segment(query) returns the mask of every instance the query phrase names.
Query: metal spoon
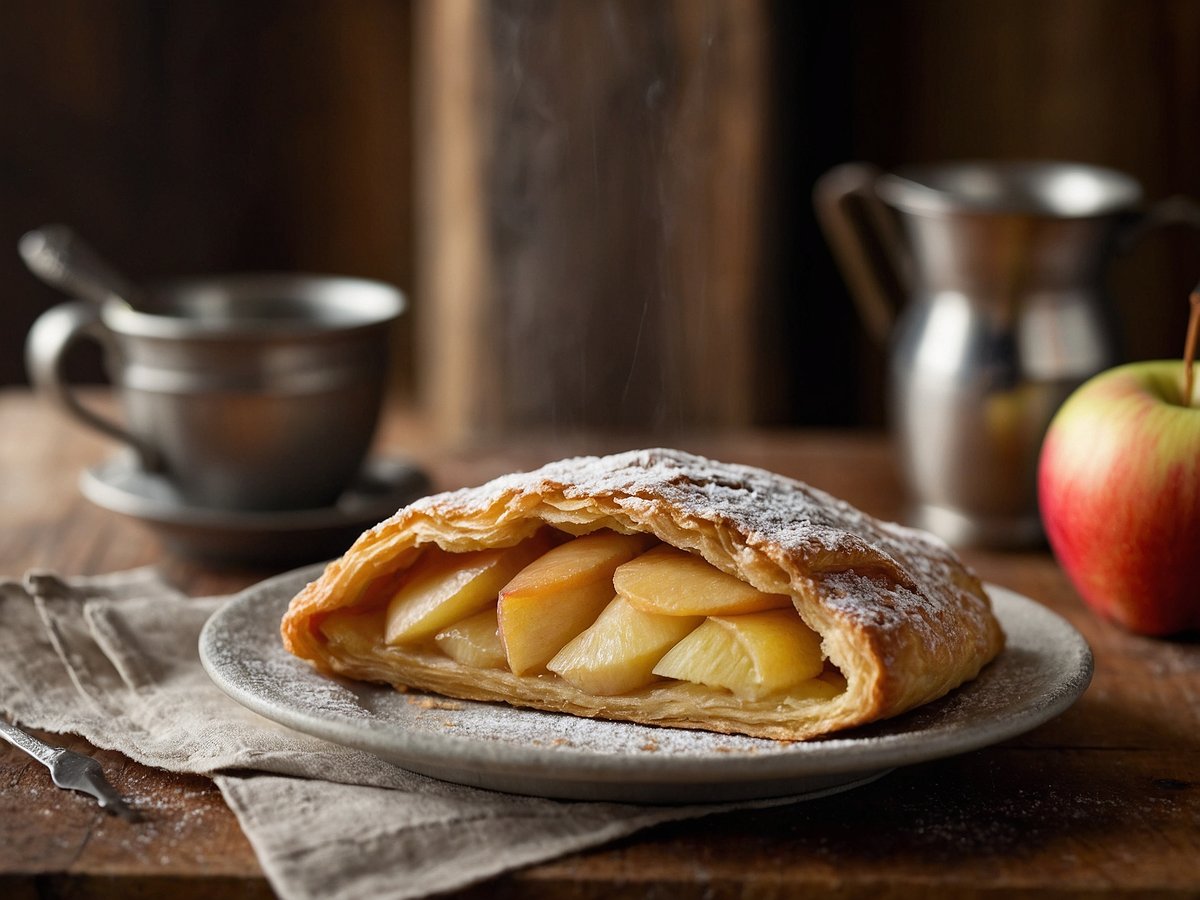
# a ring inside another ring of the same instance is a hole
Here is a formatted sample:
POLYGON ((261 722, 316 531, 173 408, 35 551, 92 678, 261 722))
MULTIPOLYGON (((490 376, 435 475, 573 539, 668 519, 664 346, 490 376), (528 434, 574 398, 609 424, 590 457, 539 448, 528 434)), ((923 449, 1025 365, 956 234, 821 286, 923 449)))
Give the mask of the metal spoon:
POLYGON ((134 309, 144 309, 145 292, 121 274, 66 225, 54 224, 30 231, 21 237, 18 244, 19 253, 30 271, 46 283, 67 293, 99 304, 115 299, 134 309))

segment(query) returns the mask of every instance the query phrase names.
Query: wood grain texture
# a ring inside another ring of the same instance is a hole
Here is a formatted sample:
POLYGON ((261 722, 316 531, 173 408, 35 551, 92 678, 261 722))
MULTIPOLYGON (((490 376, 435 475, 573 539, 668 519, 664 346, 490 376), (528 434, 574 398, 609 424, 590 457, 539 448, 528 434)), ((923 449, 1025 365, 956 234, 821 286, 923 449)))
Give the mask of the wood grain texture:
MULTIPOLYGON (((727 814, 653 829, 615 844, 516 872, 459 894, 471 898, 765 898, 811 895, 851 898, 986 897, 1196 897, 1200 888, 1200 642, 1135 638, 1097 620, 1083 608, 1060 569, 1046 553, 971 553, 966 558, 984 578, 1038 599, 1067 618, 1090 641, 1097 661, 1094 683, 1081 701, 1057 719, 1024 736, 983 750, 894 772, 872 786, 825 799, 773 810, 727 814)), ((0 894, 6 897, 269 896, 270 891, 234 818, 207 780, 150 770, 108 751, 98 754, 118 786, 151 813, 147 824, 131 826, 104 816, 85 798, 54 790, 41 768, 7 745, 0 747, 0 894)), ((13 576, 35 566, 84 575, 151 563, 191 594, 233 591, 271 573, 266 570, 222 570, 164 556, 156 538, 138 525, 92 507, 75 492, 75 474, 112 450, 20 390, 0 391, 0 505, 6 510, 0 573, 13 576)), ((681 438, 681 448, 789 473, 823 487, 880 516, 898 518, 904 511, 887 444, 879 435, 829 432, 745 432, 701 439, 681 438)), ((408 455, 427 467, 440 487, 462 486, 572 453, 616 451, 640 444, 628 435, 577 434, 567 440, 535 434, 488 448, 451 452, 432 441, 423 416, 392 409, 380 436, 380 449, 408 455)), ((62 743, 88 752, 85 742, 66 736, 62 743)))
POLYGON ((485 71, 476 61, 485 55, 483 6, 470 0, 422 0, 415 5, 416 67, 426 75, 417 81, 417 208, 423 227, 418 235, 420 266, 416 308, 420 340, 416 348, 422 398, 427 407, 438 410, 438 421, 445 435, 457 441, 466 440, 476 423, 487 417, 488 386, 496 367, 495 324, 491 317, 491 275, 485 212, 481 202, 489 126, 485 71))
MULTIPOLYGON (((0 195, 0 278, 7 296, 0 318, 0 384, 23 381, 20 344, 37 314, 63 298, 28 274, 14 250, 22 232, 55 221, 68 222, 137 280, 155 280, 234 271, 310 271, 378 278, 411 290, 414 269, 410 4, 393 0, 358 0, 354 3, 216 0, 93 2, 86 0, 13 0, 0 6, 0 195)), ((398 388, 412 390, 412 329, 405 321, 396 330, 398 388)), ((75 370, 97 381, 101 372, 93 359, 75 370)))
MULTIPOLYGON (((240 269, 309 269, 377 277, 410 289, 414 308, 397 332, 399 386, 422 392, 450 425, 501 428, 508 416, 572 427, 579 422, 676 427, 705 421, 849 424, 883 422, 881 351, 866 341, 813 219, 809 196, 814 177, 838 162, 858 157, 887 166, 957 157, 1073 159, 1123 168, 1143 181, 1151 199, 1178 192, 1200 198, 1200 170, 1194 164, 1200 77, 1192 52, 1200 11, 1194 0, 921 0, 810 4, 776 0, 617 0, 601 3, 278 0, 122 0, 8 0, 0 15, 0 249, 0 278, 7 300, 0 310, 0 384, 24 381, 20 344, 36 314, 61 298, 29 275, 11 249, 23 231, 52 220, 69 221, 136 277, 148 279, 240 269), (424 358, 417 385, 413 353, 424 358)), ((1178 354, 1199 236, 1178 228, 1151 238, 1112 266, 1125 350, 1132 359, 1178 354)), ((75 369, 100 377, 94 352, 75 369)))
POLYGON ((427 200, 421 208, 431 228, 420 295, 438 321, 421 369, 446 436, 510 433, 525 427, 654 427, 662 429, 751 422, 757 406, 755 384, 767 88, 766 9, 762 2, 553 4, 506 0, 490 4, 424 3, 417 18, 426 123, 417 133, 427 200))

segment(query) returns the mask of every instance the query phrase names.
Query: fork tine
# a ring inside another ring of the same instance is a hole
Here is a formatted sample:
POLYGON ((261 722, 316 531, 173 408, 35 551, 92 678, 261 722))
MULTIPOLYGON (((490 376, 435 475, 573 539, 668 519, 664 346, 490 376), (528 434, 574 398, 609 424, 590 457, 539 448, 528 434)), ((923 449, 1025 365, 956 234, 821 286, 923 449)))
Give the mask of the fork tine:
POLYGON ((0 737, 31 756, 49 769, 53 783, 60 788, 82 791, 94 797, 104 809, 133 822, 140 821, 140 815, 126 803, 119 793, 108 783, 99 762, 91 757, 62 748, 51 746, 0 717, 0 737))
POLYGON ((52 779, 57 786, 87 793, 96 799, 103 809, 131 821, 138 821, 139 817, 107 780, 99 762, 91 757, 61 748, 55 754, 49 766, 52 779))

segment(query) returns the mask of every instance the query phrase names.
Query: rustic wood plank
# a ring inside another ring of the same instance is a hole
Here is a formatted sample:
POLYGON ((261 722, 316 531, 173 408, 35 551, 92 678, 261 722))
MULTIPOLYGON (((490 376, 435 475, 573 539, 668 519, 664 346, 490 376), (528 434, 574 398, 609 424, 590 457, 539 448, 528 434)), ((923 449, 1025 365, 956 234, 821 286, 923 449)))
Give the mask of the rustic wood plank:
POLYGON ((643 834, 600 852, 565 859, 474 892, 469 896, 553 896, 562 889, 574 897, 636 897, 665 887, 683 897, 785 896, 799 888, 832 897, 1128 896, 1133 894, 1183 897, 1195 890, 1200 839, 1194 827, 1197 783, 1182 785, 1170 773, 1197 772, 1184 752, 1163 760, 1142 755, 1117 759, 1103 750, 1059 753, 1002 747, 896 771, 871 787, 791 807, 711 817, 643 834))
POLYGON ((481 204, 487 121, 483 99, 486 88, 475 61, 483 52, 483 7, 468 0, 420 0, 415 6, 415 64, 422 77, 417 80, 417 205, 424 227, 417 236, 420 260, 417 309, 418 361, 423 400, 430 409, 438 410, 436 420, 443 435, 457 442, 468 437, 476 423, 488 416, 479 379, 496 367, 485 299, 490 296, 486 224, 481 204))
POLYGON ((1163 771, 1188 770, 1191 759, 1179 755, 1173 768, 1117 763, 1106 755, 1017 754, 994 751, 904 770, 862 792, 754 815, 732 814, 657 830, 611 848, 550 863, 464 894, 468 896, 635 897, 665 887, 683 897, 781 896, 800 888, 835 897, 908 897, 948 891, 954 896, 1191 896, 1195 888, 1194 792, 1196 783, 1160 775, 1163 771), (1162 841, 1183 838, 1164 855, 1162 841), (1120 848, 1112 846, 1113 833, 1121 834, 1120 848))
POLYGON ((646 4, 625 0, 611 4, 425 3, 416 17, 425 127, 417 130, 428 238, 420 258, 427 264, 420 292, 427 329, 423 373, 443 435, 460 438, 554 426, 561 432, 587 427, 668 428, 752 422, 769 385, 755 384, 762 294, 760 289, 768 64, 766 3, 746 2, 646 4))
POLYGON ((0 816, 5 839, 0 845, 0 878, 79 877, 99 884, 112 880, 112 893, 130 878, 160 878, 165 882, 195 882, 215 888, 221 881, 257 881, 262 878, 254 853, 213 783, 204 777, 173 774, 143 766, 113 751, 97 750, 80 737, 33 731, 48 743, 94 756, 102 764, 111 783, 123 794, 142 819, 134 824, 107 814, 89 796, 56 788, 44 767, 7 743, 0 745, 0 816))

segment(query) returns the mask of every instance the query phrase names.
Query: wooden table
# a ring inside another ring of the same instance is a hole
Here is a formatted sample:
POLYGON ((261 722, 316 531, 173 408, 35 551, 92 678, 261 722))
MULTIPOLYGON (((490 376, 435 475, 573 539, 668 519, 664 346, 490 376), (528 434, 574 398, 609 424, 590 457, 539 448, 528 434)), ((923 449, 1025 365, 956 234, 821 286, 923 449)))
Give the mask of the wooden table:
MULTIPOLYGON (((1048 553, 966 552, 965 556, 984 578, 1038 599, 1067 618, 1086 636, 1096 653, 1096 679, 1083 699, 1058 719, 1020 738, 976 752, 896 771, 870 787, 809 803, 760 812, 735 813, 660 827, 611 845, 507 875, 463 893, 470 897, 782 897, 814 894, 839 897, 980 896, 1200 896, 1200 643, 1158 641, 1127 635, 1089 615, 1048 553)), ((88 799, 54 790, 42 768, 6 745, 0 748, 0 897, 267 895, 271 892, 233 816, 208 780, 154 771, 110 752, 98 753, 120 789, 153 800, 154 818, 134 827, 103 815, 88 799)), ((0 573, 13 576, 38 566, 69 574, 99 573, 151 563, 192 594, 233 591, 271 572, 211 568, 165 556, 157 538, 139 524, 91 506, 75 489, 78 471, 112 452, 111 445, 89 435, 19 389, 0 393, 0 573)), ((673 441, 679 446, 788 473, 817 484, 880 516, 899 517, 903 506, 884 439, 862 434, 755 433, 673 441)), ((454 453, 432 443, 418 416, 393 413, 382 430, 380 447, 425 464, 439 486, 455 486, 580 450, 604 451, 638 445, 629 438, 554 437, 454 453)), ((67 738, 66 745, 94 753, 82 740, 67 738)))

